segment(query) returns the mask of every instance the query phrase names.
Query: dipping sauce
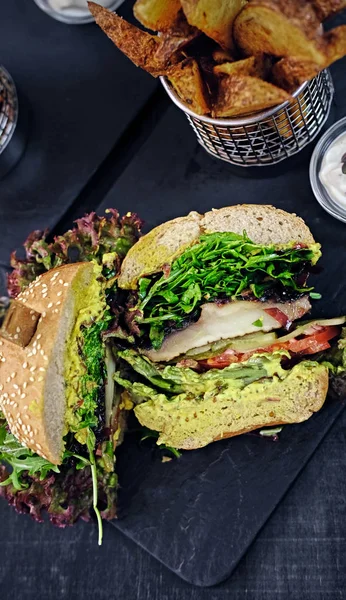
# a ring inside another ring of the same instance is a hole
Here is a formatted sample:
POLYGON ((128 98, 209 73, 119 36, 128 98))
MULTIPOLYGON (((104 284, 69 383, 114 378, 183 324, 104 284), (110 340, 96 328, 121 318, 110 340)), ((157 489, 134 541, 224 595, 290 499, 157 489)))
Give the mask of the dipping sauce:
POLYGON ((338 137, 329 147, 326 152, 323 159, 321 169, 319 173, 320 180, 332 200, 341 207, 346 208, 346 132, 338 137))
MULTIPOLYGON (((87 0, 50 0, 49 3, 52 9, 58 12, 67 14, 71 17, 77 17, 84 16, 90 14, 88 9, 87 0)), ((97 2, 107 8, 114 4, 114 0, 101 0, 97 2)))

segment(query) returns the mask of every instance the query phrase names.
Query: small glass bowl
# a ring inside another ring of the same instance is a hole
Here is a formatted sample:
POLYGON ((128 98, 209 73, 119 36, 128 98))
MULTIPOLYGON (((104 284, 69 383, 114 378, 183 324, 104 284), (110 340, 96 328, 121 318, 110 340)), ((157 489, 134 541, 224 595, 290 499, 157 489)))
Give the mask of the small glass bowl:
MULTIPOLYGON (((53 9, 51 5, 50 0, 34 0, 37 6, 45 12, 50 16, 55 19, 68 24, 85 24, 93 22, 94 18, 89 11, 86 4, 86 10, 72 10, 68 11, 68 10, 57 11, 53 9)), ((117 9, 125 0, 114 0, 114 2, 108 6, 105 7, 112 11, 117 9)))
POLYGON ((346 222, 346 208, 343 208, 333 200, 321 181, 319 175, 324 157, 331 144, 339 137, 346 132, 346 116, 329 128, 319 141, 315 148, 310 161, 310 183, 315 196, 320 205, 331 215, 341 221, 346 222))

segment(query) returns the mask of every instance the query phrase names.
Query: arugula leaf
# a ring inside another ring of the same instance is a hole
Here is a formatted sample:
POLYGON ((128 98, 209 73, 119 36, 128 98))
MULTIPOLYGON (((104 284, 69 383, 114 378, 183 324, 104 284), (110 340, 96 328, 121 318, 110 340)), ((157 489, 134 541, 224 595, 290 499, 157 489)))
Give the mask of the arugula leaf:
POLYGON ((0 486, 5 486, 11 484, 17 490, 25 489, 28 485, 23 478, 23 475, 36 476, 41 480, 45 479, 50 471, 59 473, 59 468, 43 458, 42 458, 20 444, 14 436, 7 431, 6 421, 3 417, 0 422, 0 461, 5 463, 10 467, 11 472, 5 480, 0 483, 0 486))
POLYGON ((251 291, 256 298, 260 298, 275 285, 277 289, 290 289, 293 293, 300 294, 310 292, 314 289, 299 284, 301 273, 311 264, 315 264, 320 256, 320 247, 316 243, 307 248, 293 245, 280 247, 255 244, 244 233, 243 236, 230 233, 203 234, 199 243, 186 250, 180 257, 173 262, 169 274, 164 273, 140 279, 136 322, 140 325, 142 335, 147 333, 154 349, 161 347, 167 327, 177 329, 182 328, 187 319, 198 318, 201 305, 218 299, 231 300, 241 296, 245 291, 251 291))

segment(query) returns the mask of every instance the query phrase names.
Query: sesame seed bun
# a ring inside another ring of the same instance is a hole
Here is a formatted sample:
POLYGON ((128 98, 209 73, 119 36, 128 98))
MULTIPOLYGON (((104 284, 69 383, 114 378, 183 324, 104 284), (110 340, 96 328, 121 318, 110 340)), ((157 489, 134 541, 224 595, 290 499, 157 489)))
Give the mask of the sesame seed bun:
POLYGON ((17 297, 16 302, 27 309, 27 316, 22 325, 16 325, 15 333, 8 334, 5 322, 0 333, 0 408, 6 418, 11 431, 22 444, 54 464, 60 464, 64 447, 63 439, 65 424, 65 412, 66 408, 64 368, 66 345, 79 312, 87 307, 89 301, 88 288, 95 279, 97 267, 92 263, 78 263, 51 270, 40 276, 17 297), (25 329, 25 339, 31 318, 33 322, 33 334, 29 342, 21 344, 21 337, 25 329))
POLYGON ((249 205, 243 204, 213 210, 202 215, 196 212, 192 212, 186 216, 177 218, 160 225, 141 238, 129 251, 123 262, 118 282, 120 287, 126 289, 136 289, 138 281, 142 276, 149 275, 160 271, 165 264, 169 265, 189 247, 199 242, 200 236, 206 233, 230 232, 242 235, 245 229, 248 236, 253 242, 261 244, 284 244, 295 242, 310 244, 314 243, 314 239, 308 227, 300 217, 269 205, 249 205))

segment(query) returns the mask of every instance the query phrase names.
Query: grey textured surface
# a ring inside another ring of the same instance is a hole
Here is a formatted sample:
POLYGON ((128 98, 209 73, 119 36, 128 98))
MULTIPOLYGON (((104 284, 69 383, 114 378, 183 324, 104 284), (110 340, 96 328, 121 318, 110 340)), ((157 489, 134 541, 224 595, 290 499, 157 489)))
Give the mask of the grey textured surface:
MULTIPOLYGON (((17 167, 1 182, 0 219, 3 224, 0 241, 0 264, 8 264, 8 248, 18 247, 32 229, 52 228, 70 206, 119 140, 157 85, 153 78, 135 68, 113 45, 95 24, 80 26, 68 26, 52 19, 39 9, 32 0, 15 0, 8 2, 3 0, 0 4, 0 61, 11 74, 23 95, 22 102, 29 111, 29 137, 26 152, 17 167)), ((131 1, 120 9, 127 14, 131 14, 131 1)))
POLYGON ((81 523, 73 528, 62 531, 43 525, 36 525, 27 517, 18 516, 1 502, 0 506, 1 532, 0 588, 2 600, 36 600, 43 597, 52 600, 103 600, 107 598, 117 600, 225 600, 229 598, 235 600, 344 600, 346 596, 346 530, 344 517, 346 508, 346 459, 345 450, 346 412, 344 412, 285 499, 280 505, 230 579, 218 587, 205 589, 197 588, 184 582, 112 527, 106 525, 104 545, 101 549, 97 548, 95 527, 81 523))
MULTIPOLYGON (((0 600, 90 600, 226 600, 344 600, 346 596, 346 536, 345 513, 346 483, 346 414, 345 410, 295 484, 266 525, 229 580, 217 587, 208 589, 196 588, 184 582, 112 526, 106 526, 104 546, 97 548, 96 526, 83 523, 64 531, 33 523, 29 517, 20 516, 0 501, 0 600)), ((340 261, 329 262, 327 247, 324 261, 328 274, 322 292, 330 301, 320 306, 326 314, 333 314, 338 297, 345 289, 338 264, 344 265, 345 226, 334 221, 317 206, 309 188, 306 160, 301 159, 295 169, 286 176, 270 179, 242 179, 225 165, 213 160, 200 150, 183 115, 173 107, 156 128, 153 120, 153 136, 133 159, 105 200, 104 206, 114 205, 125 211, 134 206, 146 215, 149 227, 181 211, 180 199, 187 211, 194 208, 201 210, 231 202, 249 201, 255 194, 257 201, 284 205, 286 192, 294 197, 298 211, 309 220, 315 233, 324 241, 335 243, 340 261)), ((0 186, 1 248, 7 263, 8 251, 33 227, 53 225, 77 192, 70 177, 75 169, 88 177, 93 168, 84 158, 79 164, 63 153, 70 141, 63 136, 57 117, 53 129, 58 137, 59 175, 55 185, 48 173, 55 159, 54 137, 46 140, 44 122, 34 121, 37 136, 27 157, 27 170, 21 165, 0 186), (45 193, 51 188, 56 192, 49 197, 45 193)), ((73 29, 55 23, 39 12, 31 0, 1 1, 0 37, 1 59, 32 98, 50 89, 55 82, 55 72, 48 70, 52 62, 61 75, 73 79, 78 71, 75 60, 61 62, 61 55, 52 51, 54 41, 60 44, 88 35, 89 28, 73 29), (49 35, 50 27, 59 33, 49 35), (23 39, 30 40, 29 46, 24 45, 23 39), (48 29, 43 35, 42 24, 48 29), (41 71, 37 68, 42 57, 41 71)), ((114 50, 102 36, 97 36, 95 61, 97 68, 101 62, 107 70, 102 86, 102 101, 111 123, 115 123, 122 94, 114 84, 106 86, 115 68, 114 50)), ((340 61, 333 69, 337 90, 335 116, 346 114, 345 94, 346 88, 345 61, 340 61)), ((136 113, 139 107, 131 104, 146 77, 130 66, 131 74, 126 80, 125 97, 130 112, 136 113)), ((82 74, 92 91, 97 82, 98 72, 83 64, 82 74)), ((81 125, 77 126, 72 112, 66 132, 80 137, 81 125)), ((61 113, 50 113, 51 103, 44 116, 45 123, 61 113)), ((57 98, 68 102, 69 95, 57 90, 57 98)), ((83 136, 82 150, 88 149, 83 136)), ((72 87, 78 101, 77 85, 72 87)), ((100 140, 105 133, 104 129, 98 133, 100 140)), ((3 276, 0 268, 0 288, 3 276)), ((282 474, 278 468, 278 481, 282 474)))

